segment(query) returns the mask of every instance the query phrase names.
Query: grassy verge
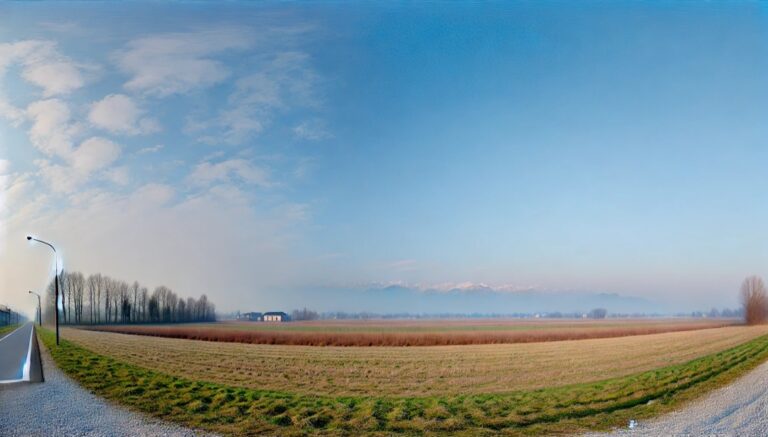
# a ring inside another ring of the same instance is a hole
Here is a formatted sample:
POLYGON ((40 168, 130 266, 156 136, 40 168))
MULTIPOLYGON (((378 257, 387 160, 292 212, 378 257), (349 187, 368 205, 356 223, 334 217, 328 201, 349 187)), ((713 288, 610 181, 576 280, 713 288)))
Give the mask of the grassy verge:
POLYGON ((16 324, 15 325, 11 325, 0 327, 0 338, 4 337, 4 336, 18 328, 21 325, 16 324))
POLYGON ((499 433, 510 435, 534 435, 606 429, 625 425, 629 418, 644 419, 667 411, 713 388, 731 381, 768 358, 768 336, 761 337, 736 347, 682 364, 624 377, 592 383, 538 390, 486 395, 431 397, 329 397, 300 395, 282 392, 237 388, 180 378, 134 366, 94 353, 66 340, 57 348, 52 332, 41 331, 41 337, 59 367, 91 391, 157 417, 208 430, 235 435, 271 434, 288 435, 321 434, 331 435, 368 433, 374 435, 441 433, 472 435, 487 435, 499 433))

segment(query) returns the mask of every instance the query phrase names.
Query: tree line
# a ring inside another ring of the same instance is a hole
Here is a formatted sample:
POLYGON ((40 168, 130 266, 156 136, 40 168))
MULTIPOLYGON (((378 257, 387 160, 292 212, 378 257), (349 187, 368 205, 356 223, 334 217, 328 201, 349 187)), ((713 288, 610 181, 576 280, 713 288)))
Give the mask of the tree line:
MULTIPOLYGON (((215 306, 204 293, 199 299, 180 297, 168 287, 160 286, 151 291, 137 281, 130 283, 97 273, 86 277, 82 273, 64 271, 59 276, 59 288, 61 305, 60 312, 60 323, 77 325, 92 324, 176 323, 193 322, 208 322, 216 320, 215 306)), ((54 317, 55 283, 52 279, 47 288, 47 302, 45 316, 47 322, 53 322, 54 317)))
MULTIPOLYGON (((740 318, 744 316, 744 308, 733 309, 725 308, 721 310, 712 307, 708 312, 703 311, 681 312, 672 314, 666 313, 651 313, 637 312, 631 313, 609 312, 604 308, 594 308, 588 312, 578 311, 569 312, 515 313, 410 313, 406 312, 396 313, 350 312, 320 312, 304 308, 291 311, 290 317, 292 321, 333 320, 358 320, 381 319, 406 320, 425 319, 470 319, 479 318, 483 319, 496 318, 504 319, 513 318, 574 319, 588 318, 595 319, 652 318, 668 317, 695 318, 740 318)), ((236 319, 239 313, 223 314, 224 318, 236 319)))

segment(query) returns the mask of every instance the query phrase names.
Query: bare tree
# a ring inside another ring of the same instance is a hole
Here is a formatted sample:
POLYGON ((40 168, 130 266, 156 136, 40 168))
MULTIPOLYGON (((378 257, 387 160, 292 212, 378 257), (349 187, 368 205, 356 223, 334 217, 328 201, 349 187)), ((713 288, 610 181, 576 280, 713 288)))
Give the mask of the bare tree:
POLYGON ((131 287, 132 294, 133 296, 131 321, 136 322, 138 303, 140 287, 138 281, 134 281, 131 287))
POLYGON ((109 324, 111 319, 111 301, 112 285, 112 281, 110 277, 104 276, 102 280, 103 291, 105 303, 104 307, 105 311, 105 323, 109 324))
POLYGON ((68 299, 66 298, 69 283, 68 278, 68 272, 62 270, 59 276, 59 280, 61 307, 61 323, 67 323, 67 317, 68 313, 67 308, 68 299))
POLYGON ((105 288, 104 283, 104 278, 99 272, 95 276, 95 280, 97 288, 96 293, 96 319, 97 323, 101 323, 102 320, 101 315, 101 298, 104 288, 105 288))
POLYGON ((187 321, 186 314, 186 303, 184 299, 180 298, 178 300, 176 313, 177 315, 177 322, 185 322, 187 321))
POLYGON ((89 316, 89 323, 94 325, 95 321, 96 291, 98 287, 97 278, 94 274, 87 277, 86 282, 88 300, 89 316))
POLYGON ((85 280, 83 274, 79 272, 72 272, 70 275, 70 287, 72 291, 71 297, 70 297, 74 311, 74 323, 78 324, 82 323, 84 290, 85 286, 85 280))
POLYGON ((115 304, 116 315, 116 319, 118 319, 118 308, 119 310, 119 319, 121 323, 128 323, 130 315, 129 288, 128 283, 124 281, 118 281, 118 293, 116 293, 117 298, 115 304))
POLYGON ((750 276, 745 279, 741 286, 741 298, 744 311, 745 322, 750 325, 764 323, 768 315, 768 295, 763 280, 757 276, 750 276))
POLYGON ((170 320, 169 296, 172 292, 168 287, 162 286, 158 286, 154 291, 152 296, 156 298, 158 307, 158 314, 160 321, 165 322, 169 322, 170 320))
POLYGON ((190 321, 196 321, 197 317, 195 313, 196 302, 194 298, 190 297, 186 299, 186 305, 185 305, 187 313, 187 320, 190 321))
POLYGON ((148 322, 147 316, 148 294, 148 290, 146 287, 142 287, 140 293, 140 298, 141 302, 139 307, 141 312, 140 317, 141 322, 148 322))
POLYGON ((147 308, 149 312, 149 317, 148 321, 153 322, 160 322, 160 292, 158 287, 152 293, 152 295, 149 299, 149 303, 147 304, 147 308))

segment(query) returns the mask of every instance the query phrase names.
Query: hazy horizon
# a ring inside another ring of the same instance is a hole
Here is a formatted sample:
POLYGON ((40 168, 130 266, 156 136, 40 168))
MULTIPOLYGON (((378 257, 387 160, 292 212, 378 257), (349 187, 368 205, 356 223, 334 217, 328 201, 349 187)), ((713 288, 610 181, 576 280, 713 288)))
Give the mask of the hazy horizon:
MULTIPOLYGON (((745 276, 768 274, 767 174, 768 42, 765 32, 766 10, 762 4, 568 3, 443 4, 439 11, 424 5, 308 3, 88 3, 68 4, 2 3, 0 11, 0 302, 31 314, 36 304, 26 290, 42 291, 52 276, 51 250, 25 241, 28 234, 56 243, 63 269, 108 275, 151 287, 166 285, 182 296, 208 295, 220 311, 305 307, 329 310, 346 295, 327 290, 365 290, 377 284, 446 289, 485 285, 494 289, 616 294, 637 297, 667 308, 697 310, 738 306, 738 287, 745 276)), ((408 307, 407 299, 394 294, 392 305, 408 307)))

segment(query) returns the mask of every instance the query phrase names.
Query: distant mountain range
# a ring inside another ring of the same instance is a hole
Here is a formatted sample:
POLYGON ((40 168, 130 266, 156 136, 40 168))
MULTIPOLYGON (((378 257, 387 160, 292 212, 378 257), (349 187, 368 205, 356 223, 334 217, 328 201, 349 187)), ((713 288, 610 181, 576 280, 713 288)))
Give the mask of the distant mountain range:
POLYGON ((495 289, 481 284, 477 286, 466 286, 442 289, 420 289, 397 285, 339 289, 333 288, 314 289, 312 294, 316 297, 322 296, 322 300, 305 304, 321 311, 368 312, 383 314, 407 313, 414 314, 499 314, 560 312, 564 313, 587 312, 594 308, 605 308, 610 313, 661 313, 665 311, 659 304, 643 298, 621 295, 614 293, 595 293, 579 291, 507 290, 495 289))

